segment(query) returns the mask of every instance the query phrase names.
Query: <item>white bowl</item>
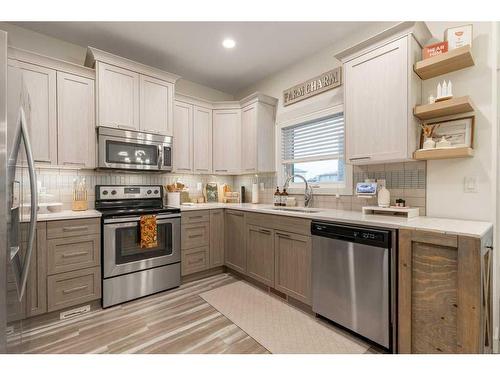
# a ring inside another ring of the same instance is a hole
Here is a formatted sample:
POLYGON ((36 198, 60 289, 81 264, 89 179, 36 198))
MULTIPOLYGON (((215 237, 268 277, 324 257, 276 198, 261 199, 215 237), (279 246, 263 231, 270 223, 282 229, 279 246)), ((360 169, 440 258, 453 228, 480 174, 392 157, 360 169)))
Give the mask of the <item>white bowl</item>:
POLYGON ((61 203, 51 203, 47 204, 47 210, 52 213, 54 213, 61 212, 63 204, 61 203))

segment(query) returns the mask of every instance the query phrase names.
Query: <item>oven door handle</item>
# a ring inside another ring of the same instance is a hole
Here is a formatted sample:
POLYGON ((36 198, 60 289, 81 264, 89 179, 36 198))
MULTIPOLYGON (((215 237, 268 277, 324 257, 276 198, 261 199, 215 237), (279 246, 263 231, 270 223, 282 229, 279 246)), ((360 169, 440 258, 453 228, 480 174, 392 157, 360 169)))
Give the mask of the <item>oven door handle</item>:
MULTIPOLYGON (((105 226, 111 228, 120 228, 135 227, 139 226, 139 221, 129 221, 125 222, 105 222, 105 226)), ((158 224, 156 225, 171 223, 175 223, 176 219, 158 219, 156 223, 158 224)))
MULTIPOLYGON (((120 218, 120 217, 109 219, 104 219, 104 223, 105 225, 109 224, 118 223, 125 223, 136 222, 136 223, 140 221, 140 216, 135 216, 133 217, 126 217, 120 218)), ((179 214, 173 214, 171 215, 165 215, 157 216, 157 222, 161 221, 166 220, 170 221, 174 219, 180 219, 181 215, 179 214)))

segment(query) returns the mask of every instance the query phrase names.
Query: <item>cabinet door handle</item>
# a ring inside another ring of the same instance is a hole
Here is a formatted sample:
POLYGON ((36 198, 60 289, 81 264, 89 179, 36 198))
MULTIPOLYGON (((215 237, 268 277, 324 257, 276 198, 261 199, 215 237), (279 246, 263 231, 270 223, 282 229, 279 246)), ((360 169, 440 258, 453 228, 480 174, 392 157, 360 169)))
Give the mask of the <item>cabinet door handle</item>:
POLYGON ((85 285, 77 287, 74 288, 68 289, 63 290, 63 294, 67 294, 75 292, 86 289, 88 287, 85 285))
POLYGON ((188 236, 190 239, 195 238, 203 237, 203 235, 201 234, 198 234, 194 235, 190 235, 188 236))
POLYGON ((276 235, 280 237, 288 238, 292 238, 291 237, 290 235, 279 232, 276 232, 276 235))
POLYGON ((88 252, 82 251, 80 252, 75 252, 71 253, 63 254, 62 255, 63 258, 67 258, 79 256, 88 254, 86 253, 88 252))
POLYGON ((85 163, 83 162, 66 162, 66 161, 62 163, 65 165, 72 165, 85 166, 85 163))
POLYGON ((358 160, 362 160, 371 159, 371 156, 362 156, 364 157, 359 157, 349 158, 350 161, 358 160))
POLYGON ((200 219, 204 217, 202 216, 192 216, 187 219, 200 219))
POLYGON ((271 231, 269 230, 264 229, 260 229, 259 232, 265 234, 271 234, 271 231))
POLYGON ((228 172, 228 170, 226 169, 216 169, 215 172, 228 172))
POLYGON ((245 215, 243 213, 235 212, 226 212, 229 214, 237 216, 241 216, 245 215))
POLYGON ((73 226, 71 227, 64 227, 62 228, 63 232, 71 232, 78 231, 87 230, 90 228, 87 226, 73 226))
POLYGON ((247 168, 244 170, 249 171, 253 171, 256 169, 254 168, 247 168))

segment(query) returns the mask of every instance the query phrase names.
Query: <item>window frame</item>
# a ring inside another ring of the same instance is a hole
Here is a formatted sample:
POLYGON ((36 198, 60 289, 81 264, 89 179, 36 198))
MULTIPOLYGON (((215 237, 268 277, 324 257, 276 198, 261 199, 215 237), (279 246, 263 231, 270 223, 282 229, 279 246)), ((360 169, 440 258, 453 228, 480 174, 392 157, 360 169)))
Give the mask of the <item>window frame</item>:
MULTIPOLYGON (((283 186, 286 178, 284 168, 282 161, 282 129, 287 127, 294 126, 313 121, 319 120, 323 118, 333 116, 345 112, 342 103, 328 108, 298 116, 289 120, 283 121, 277 124, 276 130, 277 134, 276 155, 278 178, 278 182, 279 186, 283 186)), ((345 156, 345 144, 344 146, 344 160, 345 170, 344 168, 345 180, 343 183, 325 183, 311 184, 314 194, 321 195, 353 195, 353 169, 352 165, 346 163, 345 156)), ((304 191, 304 182, 296 183, 290 182, 289 186, 287 191, 291 194, 302 194, 304 191)), ((344 131, 344 142, 346 142, 345 135, 344 131)))

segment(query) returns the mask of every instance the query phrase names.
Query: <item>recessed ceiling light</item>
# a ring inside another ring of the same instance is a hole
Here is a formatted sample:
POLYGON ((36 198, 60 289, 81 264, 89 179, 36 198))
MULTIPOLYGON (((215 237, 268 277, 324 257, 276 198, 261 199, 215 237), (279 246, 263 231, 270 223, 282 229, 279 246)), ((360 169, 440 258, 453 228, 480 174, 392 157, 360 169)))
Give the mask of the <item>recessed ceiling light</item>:
POLYGON ((227 38, 223 40, 222 44, 224 48, 229 49, 234 48, 236 44, 236 43, 233 39, 229 38, 227 38))

